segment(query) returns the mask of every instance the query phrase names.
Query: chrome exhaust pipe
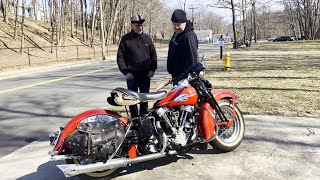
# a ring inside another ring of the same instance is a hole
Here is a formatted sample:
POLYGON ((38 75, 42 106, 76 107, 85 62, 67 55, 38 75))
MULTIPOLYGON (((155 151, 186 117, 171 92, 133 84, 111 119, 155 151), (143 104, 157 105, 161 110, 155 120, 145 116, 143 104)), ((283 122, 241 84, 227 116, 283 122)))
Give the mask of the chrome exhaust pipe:
POLYGON ((111 159, 106 162, 107 163, 99 162, 96 163, 83 165, 79 164, 71 164, 57 165, 60 170, 62 170, 66 177, 75 176, 81 174, 93 172, 97 171, 101 171, 111 169, 123 167, 125 167, 132 164, 158 159, 166 156, 176 154, 177 152, 178 151, 174 151, 164 152, 166 148, 168 141, 167 137, 165 133, 163 133, 162 136, 163 142, 163 146, 159 153, 156 153, 142 156, 135 158, 123 158, 111 159))
POLYGON ((132 164, 152 160, 158 159, 164 157, 168 155, 176 154, 176 151, 173 151, 169 153, 158 153, 146 155, 140 157, 134 158, 125 158, 113 159, 109 160, 105 163, 101 162, 98 162, 93 164, 89 164, 85 165, 75 164, 57 165, 60 170, 62 170, 66 177, 75 176, 80 174, 106 170, 108 169, 112 169, 116 168, 125 167, 132 164))

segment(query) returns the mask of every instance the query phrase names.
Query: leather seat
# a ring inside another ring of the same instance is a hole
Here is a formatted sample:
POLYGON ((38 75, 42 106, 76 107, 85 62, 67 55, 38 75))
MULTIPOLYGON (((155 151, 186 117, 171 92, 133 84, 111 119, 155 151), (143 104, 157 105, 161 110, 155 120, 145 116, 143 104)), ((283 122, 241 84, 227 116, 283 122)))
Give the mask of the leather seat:
POLYGON ((163 99, 166 95, 168 93, 164 90, 155 92, 147 93, 140 93, 133 91, 129 90, 125 88, 117 87, 119 88, 116 88, 112 91, 119 91, 123 93, 133 97, 140 100, 141 102, 154 101, 163 99))

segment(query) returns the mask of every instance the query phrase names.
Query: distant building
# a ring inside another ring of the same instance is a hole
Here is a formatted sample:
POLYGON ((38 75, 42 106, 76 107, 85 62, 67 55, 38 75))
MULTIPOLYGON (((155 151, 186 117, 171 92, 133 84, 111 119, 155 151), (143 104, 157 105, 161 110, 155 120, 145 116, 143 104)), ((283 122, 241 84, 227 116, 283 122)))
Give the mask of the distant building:
POLYGON ((212 30, 197 30, 199 31, 195 31, 195 32, 197 36, 199 44, 200 43, 212 43, 212 30))

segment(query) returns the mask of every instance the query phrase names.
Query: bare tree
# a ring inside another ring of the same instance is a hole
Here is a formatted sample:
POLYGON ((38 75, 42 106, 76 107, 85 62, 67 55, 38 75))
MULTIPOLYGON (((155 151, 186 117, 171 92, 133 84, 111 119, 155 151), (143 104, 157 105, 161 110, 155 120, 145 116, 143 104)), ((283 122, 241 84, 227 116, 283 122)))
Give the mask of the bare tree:
POLYGON ((9 10, 10 0, 1 0, 1 8, 3 15, 3 19, 4 17, 3 21, 7 23, 8 23, 8 16, 9 16, 8 14, 9 10))
POLYGON ((37 4, 36 6, 37 2, 36 0, 32 0, 31 2, 32 6, 32 12, 35 20, 37 20, 37 16, 36 11, 37 13, 37 6, 36 8, 37 4))
POLYGON ((70 0, 71 9, 70 10, 71 16, 71 20, 70 24, 71 28, 70 26, 71 32, 71 37, 74 38, 75 37, 74 34, 74 23, 75 23, 74 19, 75 19, 74 0, 70 0))
POLYGON ((86 36, 87 38, 86 33, 86 27, 85 29, 86 23, 86 16, 84 8, 84 0, 80 0, 81 6, 81 12, 82 26, 82 33, 83 41, 87 42, 85 41, 87 41, 86 36))
MULTIPOLYGON (((232 22, 233 38, 234 42, 233 43, 233 48, 238 48, 237 34, 236 27, 236 21, 235 12, 236 8, 237 8, 235 5, 234 0, 219 0, 217 4, 208 5, 211 7, 222 8, 224 8, 231 9, 232 13, 232 22)), ((240 10, 240 9, 236 9, 238 10, 240 10)))
POLYGON ((92 13, 91 28, 91 47, 93 47, 94 38, 96 26, 95 27, 96 15, 97 1, 95 0, 93 0, 92 5, 92 9, 93 9, 92 13))
POLYGON ((255 10, 256 6, 256 1, 254 0, 252 0, 252 9, 253 23, 254 38, 256 38, 254 40, 256 44, 257 42, 257 32, 256 17, 256 8, 255 10))
POLYGON ((69 0, 62 0, 62 11, 61 15, 62 13, 61 23, 62 21, 61 25, 63 28, 62 27, 63 40, 62 44, 65 45, 65 43, 67 36, 67 18, 69 10, 69 0))
POLYGON ((84 13, 85 29, 86 29, 85 33, 86 39, 85 37, 86 41, 89 39, 88 30, 89 32, 88 27, 88 20, 87 15, 88 17, 87 8, 87 0, 84 0, 84 8, 85 6, 84 13))
POLYGON ((234 40, 233 48, 237 48, 238 46, 236 33, 237 31, 236 32, 235 19, 235 9, 233 0, 231 0, 232 17, 232 23, 234 40))
POLYGON ((100 16, 100 34, 101 38, 102 54, 102 60, 103 60, 107 59, 105 57, 105 42, 104 27, 105 27, 104 24, 103 11, 102 0, 99 0, 100 16))
POLYGON ((285 6, 286 14, 291 26, 290 28, 296 28, 292 25, 297 24, 298 24, 300 32, 303 37, 304 35, 306 39, 315 39, 316 37, 316 32, 319 31, 320 25, 319 10, 320 4, 320 0, 285 0, 281 3, 285 6), (292 22, 293 20, 293 16, 295 15, 294 19, 296 19, 294 23, 292 22))
POLYGON ((51 32, 51 54, 53 51, 54 39, 55 29, 56 31, 55 25, 56 25, 55 21, 56 23, 55 17, 56 19, 55 12, 55 3, 54 1, 56 0, 49 0, 50 14, 51 18, 50 16, 51 32))
POLYGON ((25 6, 26 0, 22 0, 22 14, 23 12, 22 16, 21 27, 21 31, 22 35, 21 40, 20 52, 22 55, 24 43, 25 34, 24 33, 24 27, 25 13, 25 6))
POLYGON ((44 0, 42 1, 43 5, 44 19, 47 24, 48 22, 48 15, 47 8, 48 10, 47 5, 48 5, 47 0, 44 0))
POLYGON ((118 14, 120 10, 120 6, 121 0, 110 0, 110 18, 108 31, 107 36, 107 43, 108 45, 111 41, 115 25, 117 20, 118 14))
POLYGON ((14 32, 14 39, 16 39, 17 35, 17 28, 18 14, 18 9, 19 5, 18 7, 19 1, 20 0, 17 0, 15 6, 15 21, 14 25, 15 23, 14 32))
POLYGON ((247 11, 246 13, 247 5, 247 0, 242 0, 242 9, 243 21, 242 19, 243 23, 242 21, 243 25, 243 40, 246 44, 247 38, 247 32, 246 19, 246 15, 247 11))

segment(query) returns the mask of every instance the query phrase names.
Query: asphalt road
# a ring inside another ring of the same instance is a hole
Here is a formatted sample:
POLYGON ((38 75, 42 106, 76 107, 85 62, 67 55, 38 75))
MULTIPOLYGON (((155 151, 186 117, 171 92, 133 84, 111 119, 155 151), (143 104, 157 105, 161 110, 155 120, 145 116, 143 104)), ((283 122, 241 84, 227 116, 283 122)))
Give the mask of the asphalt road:
MULTIPOLYGON (((47 137, 50 132, 56 131, 69 120, 76 115, 87 110, 104 107, 109 104, 105 101, 109 95, 110 91, 116 87, 126 87, 125 78, 119 71, 116 62, 115 57, 111 57, 105 61, 98 61, 94 63, 74 64, 43 68, 25 72, 17 72, 14 74, 0 74, 0 158, 26 145, 35 140, 47 137)), ((166 68, 166 64, 167 50, 158 50, 158 68, 152 81, 155 82, 167 75, 166 68)), ((199 52, 200 57, 204 54, 209 57, 212 52, 216 52, 219 47, 212 45, 200 45, 199 52)))

